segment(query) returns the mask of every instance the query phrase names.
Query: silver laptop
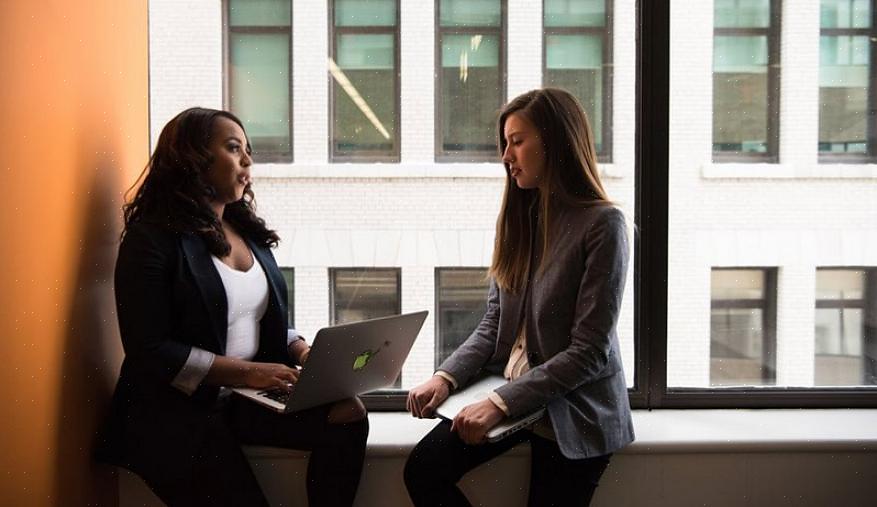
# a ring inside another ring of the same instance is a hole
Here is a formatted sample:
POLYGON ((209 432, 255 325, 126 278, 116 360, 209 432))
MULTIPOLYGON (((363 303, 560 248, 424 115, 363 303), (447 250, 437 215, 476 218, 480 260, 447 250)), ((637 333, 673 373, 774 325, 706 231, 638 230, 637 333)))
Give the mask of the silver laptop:
MULTIPOLYGON (((488 398, 490 392, 506 384, 508 380, 499 375, 489 375, 473 383, 454 393, 437 408, 436 413, 439 417, 448 420, 453 420, 456 416, 465 406, 488 398)), ((535 422, 543 416, 545 409, 541 408, 530 414, 514 418, 507 417, 487 432, 486 439, 490 442, 496 442, 517 431, 526 427, 535 422)))
POLYGON ((251 399, 278 412, 293 412, 340 400, 392 385, 397 378, 429 311, 411 313, 374 319, 328 327, 319 330, 313 341, 307 361, 291 393, 276 390, 263 390, 248 388, 234 388, 234 392, 251 399))

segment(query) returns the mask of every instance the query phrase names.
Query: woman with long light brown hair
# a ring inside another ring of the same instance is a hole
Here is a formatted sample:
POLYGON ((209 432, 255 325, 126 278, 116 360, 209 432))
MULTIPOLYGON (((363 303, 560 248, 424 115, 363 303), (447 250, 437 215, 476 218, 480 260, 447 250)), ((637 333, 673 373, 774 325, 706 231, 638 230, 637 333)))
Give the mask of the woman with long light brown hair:
POLYGON ((629 256, 625 217, 610 201, 600 181, 591 127, 578 101, 565 90, 546 88, 524 93, 505 106, 498 119, 499 147, 506 173, 504 197, 498 218, 486 315, 470 336, 438 369, 432 379, 409 391, 408 409, 415 417, 430 417, 451 391, 468 384, 484 372, 504 375, 509 382, 489 394, 489 398, 465 407, 452 422, 442 421, 413 449, 405 468, 405 482, 414 505, 470 505, 455 483, 468 471, 526 440, 531 443, 532 461, 528 505, 588 505, 613 452, 629 444, 634 436, 616 329, 629 256), (485 441, 485 433, 505 418, 523 416, 543 407, 546 415, 530 427, 491 444, 485 441))

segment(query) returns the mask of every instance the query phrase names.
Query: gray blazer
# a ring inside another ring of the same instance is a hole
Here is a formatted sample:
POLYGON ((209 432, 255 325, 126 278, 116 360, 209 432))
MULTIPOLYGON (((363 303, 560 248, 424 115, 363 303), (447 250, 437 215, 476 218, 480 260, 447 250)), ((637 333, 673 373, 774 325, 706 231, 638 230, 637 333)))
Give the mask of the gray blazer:
MULTIPOLYGON (((524 414, 540 407, 546 407, 561 451, 566 458, 577 459, 602 455, 616 451, 633 441, 634 434, 616 330, 628 262, 628 242, 624 217, 617 208, 605 206, 556 210, 553 221, 561 225, 549 244, 548 262, 541 273, 532 272, 525 289, 515 295, 499 288, 491 281, 486 313, 478 326, 467 339, 439 368, 453 376, 462 387, 484 371, 501 374, 509 358, 521 321, 525 316, 529 371, 514 381, 498 389, 497 393, 506 402, 511 416, 524 414)), ((532 266, 539 266, 541 240, 535 242, 532 266)))

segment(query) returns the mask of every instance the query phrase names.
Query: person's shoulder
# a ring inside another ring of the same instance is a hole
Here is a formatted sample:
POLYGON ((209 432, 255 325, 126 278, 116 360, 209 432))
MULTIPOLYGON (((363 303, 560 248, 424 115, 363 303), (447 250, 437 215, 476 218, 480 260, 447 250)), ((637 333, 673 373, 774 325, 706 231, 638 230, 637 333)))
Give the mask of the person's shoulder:
POLYGON ((149 245, 161 248, 170 248, 175 244, 178 233, 172 230, 170 226, 159 221, 153 220, 139 220, 126 225, 122 241, 123 244, 134 244, 142 246, 149 245))
POLYGON ((588 228, 599 225, 614 224, 624 224, 626 220, 624 212, 614 204, 594 204, 590 205, 577 207, 572 208, 571 212, 578 222, 588 228))

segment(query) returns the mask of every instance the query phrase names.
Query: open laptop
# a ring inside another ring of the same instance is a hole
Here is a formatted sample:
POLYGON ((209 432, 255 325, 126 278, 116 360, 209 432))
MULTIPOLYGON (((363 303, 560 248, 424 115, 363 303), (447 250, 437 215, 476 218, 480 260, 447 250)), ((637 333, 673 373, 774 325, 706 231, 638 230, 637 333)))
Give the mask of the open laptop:
MULTIPOLYGON (((508 380, 499 375, 489 375, 465 387, 449 396, 436 410, 436 414, 440 417, 447 420, 453 420, 456 416, 465 406, 487 399, 490 392, 506 384, 508 380)), ((528 415, 512 418, 507 417, 487 432, 486 436, 487 442, 496 442, 517 431, 526 427, 535 422, 543 416, 545 409, 541 408, 528 415)))
POLYGON ((340 400, 392 385, 398 376, 429 311, 420 312, 398 315, 327 327, 319 330, 313 341, 307 361, 297 382, 290 393, 276 389, 266 390, 247 388, 233 388, 234 392, 251 399, 277 412, 293 412, 340 400))

